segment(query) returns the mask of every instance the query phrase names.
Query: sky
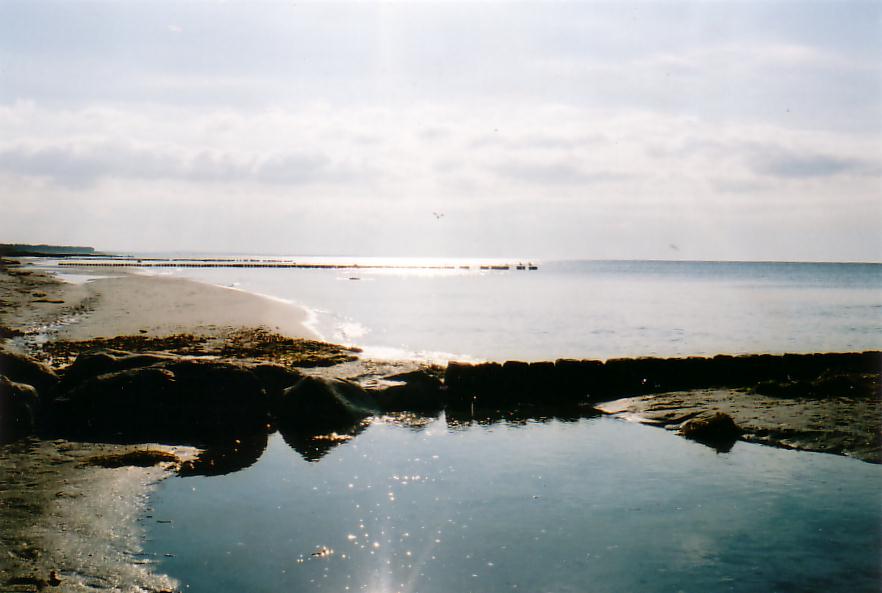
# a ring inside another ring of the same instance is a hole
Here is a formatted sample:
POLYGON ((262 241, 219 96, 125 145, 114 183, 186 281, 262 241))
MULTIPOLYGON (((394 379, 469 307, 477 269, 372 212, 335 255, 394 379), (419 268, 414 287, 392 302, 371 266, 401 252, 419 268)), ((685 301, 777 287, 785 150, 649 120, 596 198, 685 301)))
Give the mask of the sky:
POLYGON ((79 244, 120 251, 178 251, 393 256, 832 261, 882 261, 882 2, 803 1, 529 2, 325 2, 0 0, 0 242, 79 244))

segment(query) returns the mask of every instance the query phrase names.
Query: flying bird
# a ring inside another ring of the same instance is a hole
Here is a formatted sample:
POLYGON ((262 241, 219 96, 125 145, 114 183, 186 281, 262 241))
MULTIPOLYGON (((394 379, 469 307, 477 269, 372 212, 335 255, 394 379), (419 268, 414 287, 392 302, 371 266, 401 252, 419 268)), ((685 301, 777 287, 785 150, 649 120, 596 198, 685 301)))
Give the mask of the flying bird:
POLYGON ((444 218, 444 213, 438 212, 434 212, 432 213, 436 220, 440 220, 443 216, 444 218))

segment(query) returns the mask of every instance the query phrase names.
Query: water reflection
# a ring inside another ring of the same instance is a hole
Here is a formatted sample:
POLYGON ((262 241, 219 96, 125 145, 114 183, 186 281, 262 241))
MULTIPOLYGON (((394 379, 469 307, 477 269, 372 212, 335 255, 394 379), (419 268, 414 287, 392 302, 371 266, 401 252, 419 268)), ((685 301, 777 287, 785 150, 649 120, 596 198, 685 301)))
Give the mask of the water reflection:
POLYGON ((533 423, 545 423, 555 420, 563 422, 575 422, 581 419, 599 416, 599 412, 590 406, 573 404, 569 405, 541 406, 537 405, 524 405, 513 408, 473 407, 448 409, 445 414, 447 426, 452 429, 464 429, 473 425, 488 426, 499 423, 503 423, 513 426, 522 426, 533 423))
POLYGON ((185 476, 219 476, 243 470, 255 464, 265 452, 269 436, 267 432, 262 432, 223 442, 215 443, 204 449, 197 457, 181 464, 178 475, 185 476))
POLYGON ((335 432, 316 434, 289 427, 280 427, 279 432, 284 442, 301 456, 307 462, 318 462, 336 447, 348 442, 363 432, 370 422, 362 421, 341 432, 335 432))
POLYGON ((666 431, 604 418, 573 419, 576 414, 541 412, 495 417, 484 413, 432 417, 382 417, 345 440, 312 437, 306 446, 273 436, 262 459, 251 468, 225 477, 164 481, 155 501, 155 514, 173 522, 152 525, 150 551, 162 559, 160 569, 181 580, 187 591, 244 590, 259 593, 283 590, 448 593, 452 591, 675 591, 679 590, 714 591, 812 590, 814 583, 848 583, 852 592, 878 589, 881 468, 846 459, 739 444, 725 457, 666 431), (335 443, 318 455, 312 448, 329 441, 335 443))
POLYGON ((428 414, 413 412, 395 412, 361 421, 332 432, 320 432, 310 431, 298 426, 280 425, 279 432, 284 442, 308 462, 319 462, 335 448, 352 441, 365 431, 372 423, 379 422, 418 432, 424 431, 443 415, 447 426, 452 429, 463 430, 473 425, 488 426, 499 423, 515 426, 525 426, 531 423, 543 423, 555 420, 563 422, 574 422, 584 418, 596 417, 600 414, 592 408, 581 406, 526 406, 513 409, 449 409, 442 413, 428 414))

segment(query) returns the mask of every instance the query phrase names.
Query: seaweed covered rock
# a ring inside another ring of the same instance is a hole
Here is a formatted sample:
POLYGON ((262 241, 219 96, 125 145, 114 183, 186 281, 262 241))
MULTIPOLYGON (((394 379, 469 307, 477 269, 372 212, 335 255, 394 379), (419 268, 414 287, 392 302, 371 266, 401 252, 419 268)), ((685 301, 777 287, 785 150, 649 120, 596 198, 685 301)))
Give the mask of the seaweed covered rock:
POLYGON ((721 412, 714 412, 699 415, 682 423, 679 430, 680 434, 685 437, 713 447, 719 451, 729 451, 743 432, 729 415, 721 412))
POLYGON ((134 353, 118 350, 108 349, 86 352, 78 355, 72 364, 65 369, 59 387, 59 391, 65 391, 80 383, 103 374, 145 367, 165 362, 179 360, 175 356, 163 354, 143 353, 134 353))
POLYGON ((294 385, 304 376, 297 370, 277 364, 271 363, 260 363, 249 368, 262 384, 270 399, 273 406, 280 397, 285 389, 294 385))
POLYGON ((36 390, 30 385, 14 382, 0 374, 0 443, 14 440, 20 437, 31 433, 34 428, 35 414, 38 403, 38 395, 36 390))
POLYGON ((48 366, 30 357, 0 345, 0 374, 6 377, 11 381, 33 386, 41 396, 47 396, 59 381, 58 375, 48 366))
POLYGON ((50 406, 50 431, 65 436, 108 439, 126 441, 148 440, 181 443, 204 443, 265 430, 268 419, 268 404, 266 394, 259 380, 246 368, 241 365, 211 361, 179 360, 171 359, 147 366, 110 372, 91 377, 60 393, 50 406))
POLYGON ((284 390, 275 411, 280 427, 308 434, 318 434, 348 430, 365 418, 381 411, 376 400, 357 384, 344 380, 313 377, 304 377, 298 383, 284 390))

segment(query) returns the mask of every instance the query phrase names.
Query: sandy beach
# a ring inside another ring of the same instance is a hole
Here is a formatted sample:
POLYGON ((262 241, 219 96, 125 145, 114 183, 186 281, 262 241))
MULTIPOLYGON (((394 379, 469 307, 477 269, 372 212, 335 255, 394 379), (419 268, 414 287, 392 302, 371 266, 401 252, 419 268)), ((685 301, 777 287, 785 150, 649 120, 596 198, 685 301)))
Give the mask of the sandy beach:
POLYGON ((295 305, 230 288, 215 286, 184 279, 132 274, 98 279, 82 284, 62 282, 43 273, 24 269, 12 271, 11 282, 3 282, 0 295, 4 303, 1 313, 2 326, 29 333, 42 328, 50 333, 52 339, 79 340, 126 335, 167 336, 182 333, 201 335, 217 335, 233 329, 262 327, 286 337, 318 339, 317 334, 306 325, 308 318, 306 310, 295 305))

